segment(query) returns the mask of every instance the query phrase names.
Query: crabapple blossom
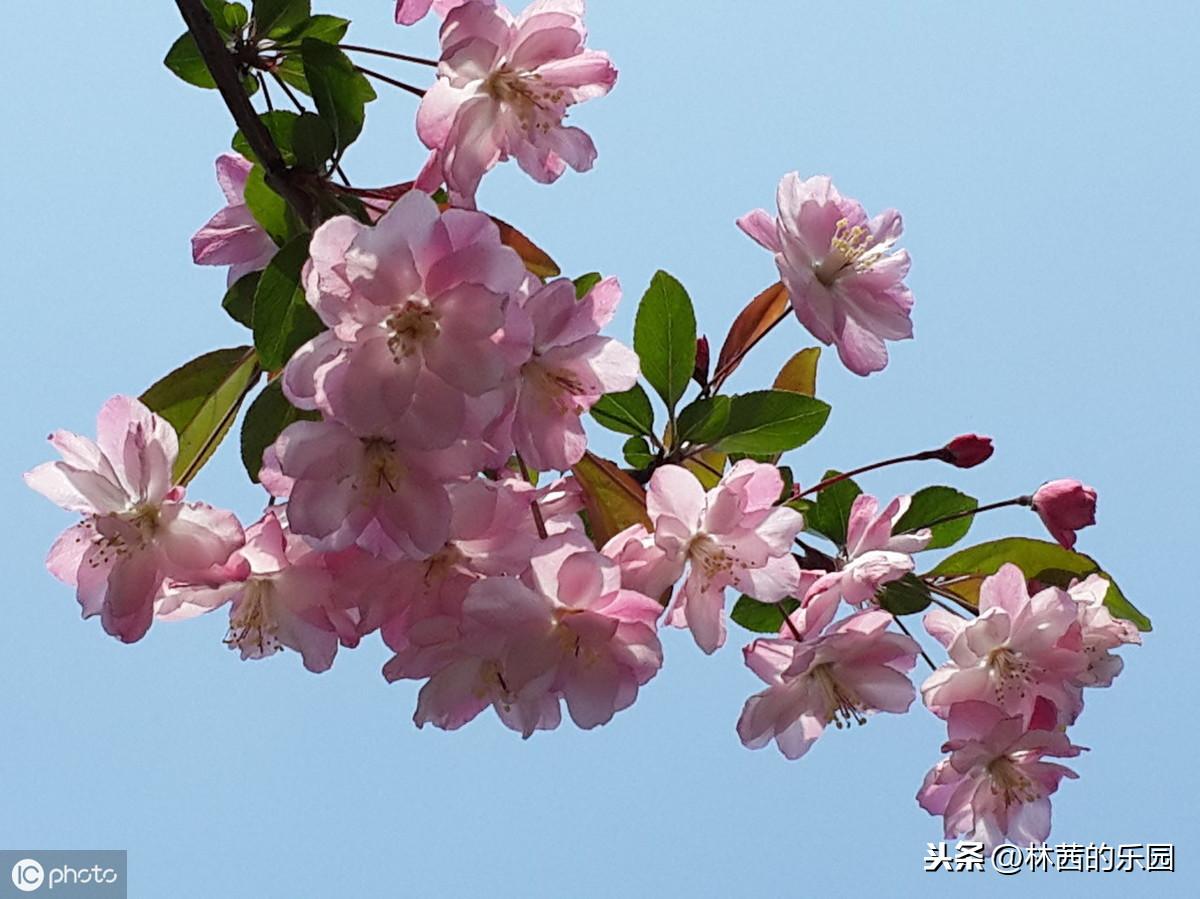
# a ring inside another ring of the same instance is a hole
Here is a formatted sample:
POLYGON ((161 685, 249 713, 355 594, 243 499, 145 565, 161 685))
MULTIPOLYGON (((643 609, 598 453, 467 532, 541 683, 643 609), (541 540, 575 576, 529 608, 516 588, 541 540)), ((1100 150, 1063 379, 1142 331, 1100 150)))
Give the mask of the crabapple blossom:
POLYGON ((976 700, 994 703, 1006 715, 1015 715, 1029 721, 1040 698, 1054 705, 1065 724, 1073 721, 1082 707, 1071 684, 1088 666, 1076 633, 1068 636, 1081 614, 1076 601, 1065 591, 1051 586, 1030 597, 1024 575, 1016 565, 1006 564, 981 583, 978 618, 966 620, 937 607, 927 613, 924 620, 928 632, 948 649, 949 660, 930 675, 921 688, 925 703, 935 714, 945 718, 957 703, 976 700))
POLYGON ((1095 490, 1075 479, 1060 479, 1045 483, 1032 495, 1032 507, 1056 541, 1066 549, 1073 549, 1076 541, 1076 531, 1096 523, 1096 505, 1097 495, 1095 490))
POLYGON ((418 190, 405 194, 373 227, 344 216, 330 219, 312 235, 311 260, 304 277, 308 301, 329 328, 299 349, 288 363, 282 383, 286 396, 299 408, 320 411, 363 434, 386 433, 423 449, 443 449, 489 421, 501 408, 483 412, 480 399, 512 376, 529 355, 528 344, 514 346, 504 335, 509 294, 522 284, 527 274, 518 255, 500 242, 498 227, 486 215, 463 210, 440 212, 432 199, 418 190))
POLYGON ((341 550, 356 544, 383 557, 423 559, 441 550, 448 538, 452 510, 446 484, 478 471, 481 447, 462 441, 436 452, 414 449, 383 435, 359 436, 335 421, 298 421, 288 426, 265 454, 260 476, 264 486, 276 497, 288 499, 288 520, 292 532, 309 537, 316 548, 326 551, 341 550))
POLYGON ((912 533, 893 534, 894 527, 910 506, 912 497, 903 495, 893 499, 880 513, 878 500, 869 494, 859 494, 852 503, 848 519, 845 558, 840 568, 821 577, 809 590, 806 601, 828 592, 835 593, 852 605, 861 606, 871 602, 880 587, 902 577, 915 568, 911 554, 925 548, 933 537, 927 528, 912 533))
POLYGON ((598 335, 600 330, 611 320, 621 296, 620 285, 614 277, 600 281, 581 299, 577 299, 575 285, 568 279, 557 279, 535 291, 522 305, 532 325, 532 356, 522 367, 515 388, 511 425, 512 443, 525 462, 536 470, 568 469, 582 458, 588 442, 580 417, 605 394, 632 389, 639 375, 639 359, 632 350, 614 339, 598 335))
POLYGON ((223 578, 221 568, 244 541, 243 531, 233 514, 199 503, 184 503, 185 488, 172 484, 172 471, 178 455, 178 439, 171 425, 135 398, 114 395, 99 411, 96 441, 62 430, 51 433, 49 440, 62 456, 62 461, 43 463, 25 474, 25 483, 61 507, 84 515, 83 520, 60 535, 48 554, 46 564, 52 575, 75 587, 84 618, 99 614, 104 631, 127 643, 136 641, 146 634, 154 616, 154 603, 168 577, 204 583, 223 578))
POLYGON ((736 728, 744 745, 757 750, 774 738, 780 751, 789 759, 798 759, 806 753, 828 724, 847 727, 852 721, 863 724, 871 711, 906 712, 916 695, 907 673, 914 665, 920 647, 909 637, 887 631, 893 616, 879 609, 852 614, 822 631, 810 628, 802 632, 802 641, 785 636, 756 640, 743 650, 747 666, 769 686, 747 700, 736 728))
POLYGON ((647 512, 654 525, 655 541, 675 566, 678 578, 686 565, 689 571, 668 614, 668 624, 690 628, 698 645, 708 654, 716 650, 725 640, 724 595, 728 586, 736 588, 764 602, 776 602, 797 592, 801 582, 800 568, 792 554, 793 540, 804 525, 801 514, 785 506, 776 506, 785 485, 777 467, 745 459, 734 464, 708 493, 692 472, 681 466, 667 464, 655 470, 648 487, 647 512))
POLYGON ((1077 604, 1080 633, 1079 637, 1087 662, 1086 668, 1075 677, 1079 686, 1108 687, 1123 668, 1123 660, 1110 651, 1128 642, 1141 645, 1142 640, 1135 626, 1130 622, 1113 616, 1104 603, 1111 582, 1099 575, 1094 574, 1068 588, 1068 593, 1077 604))
POLYGON ((432 153, 416 183, 429 191, 443 182, 461 205, 471 205, 483 175, 498 163, 514 156, 522 169, 539 182, 554 182, 568 166, 580 172, 591 168, 597 151, 585 131, 562 124, 569 106, 607 94, 618 75, 607 54, 585 48, 584 0, 535 0, 516 18, 504 6, 472 0, 449 13, 441 29, 441 57, 437 82, 424 95, 417 116, 418 136, 432 153))
POLYGON ((622 586, 651 597, 661 597, 678 579, 680 573, 678 565, 669 559, 666 552, 656 544, 654 535, 639 522, 616 534, 606 542, 601 551, 618 563, 621 570, 622 586))
POLYGON ((993 455, 994 450, 992 438, 975 434, 963 434, 952 439, 942 449, 942 459, 959 468, 971 468, 983 463, 993 455))
POLYGON ((238 153, 224 153, 216 159, 217 181, 226 199, 226 206, 216 213, 192 238, 193 262, 202 265, 229 265, 227 282, 230 286, 245 275, 266 268, 277 250, 275 243, 254 217, 244 199, 245 186, 253 164, 238 153))
POLYGON ((958 837, 982 842, 989 848, 1006 841, 1022 845, 1043 842, 1049 834, 1051 813, 1049 796, 1056 791, 1063 777, 1078 777, 1070 768, 1043 760, 1047 757, 1067 758, 1079 755, 1084 748, 1074 745, 1056 726, 1055 711, 1042 701, 1027 729, 1023 716, 1007 716, 999 707, 985 702, 968 701, 955 704, 948 715, 949 739, 941 749, 950 755, 928 773, 916 799, 927 812, 943 816, 946 839, 958 837))
MULTIPOLYGON (((268 511, 260 521, 246 528, 246 544, 231 557, 232 579, 218 586, 171 583, 158 607, 159 618, 180 620, 230 604, 230 628, 224 643, 240 651, 242 659, 269 657, 284 647, 300 652, 305 669, 318 673, 331 667, 339 643, 338 630, 330 618, 345 614, 335 608, 333 600, 334 579, 321 558, 309 545, 286 530, 275 511, 268 511)), ((353 623, 346 621, 340 630, 353 630, 353 623)))
POLYGON ((912 294, 904 283, 910 264, 908 252, 893 248, 902 233, 901 215, 891 208, 870 219, 861 204, 840 194, 826 175, 802 180, 796 172, 783 177, 777 192, 778 217, 774 218, 764 209, 753 210, 737 221, 744 232, 775 255, 776 263, 798 319, 821 343, 836 345, 840 359, 853 372, 863 376, 883 369, 889 360, 884 341, 912 338, 912 294))
MULTIPOLYGON (((523 577, 493 577, 472 582, 462 603, 459 643, 451 660, 426 656, 439 669, 425 671, 431 677, 420 692, 415 720, 419 727, 428 722, 450 730, 462 725, 492 704, 505 724, 527 737, 536 730, 554 728, 560 721, 559 700, 565 700, 572 719, 585 730, 607 722, 617 712, 633 704, 639 688, 652 678, 663 661, 655 624, 662 608, 653 598, 622 588, 617 564, 593 550, 580 533, 559 535, 540 542, 523 577)), ((405 677, 422 675, 407 667, 405 677)))

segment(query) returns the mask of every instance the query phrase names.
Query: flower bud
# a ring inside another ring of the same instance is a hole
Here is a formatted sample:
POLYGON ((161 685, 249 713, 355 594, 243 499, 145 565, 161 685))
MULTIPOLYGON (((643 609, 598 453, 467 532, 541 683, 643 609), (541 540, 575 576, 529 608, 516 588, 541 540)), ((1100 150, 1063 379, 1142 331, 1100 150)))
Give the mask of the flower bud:
POLYGON ((1068 550, 1075 546, 1077 530, 1095 524, 1095 516, 1097 495, 1094 489, 1075 479, 1060 479, 1045 483, 1033 494, 1032 505, 1055 540, 1068 550))
POLYGON ((696 353, 694 371, 692 377, 701 387, 706 387, 708 383, 710 360, 710 350, 707 336, 700 336, 696 342, 696 353))
POLYGON ((970 468, 982 463, 992 456, 994 450, 991 438, 974 434, 964 434, 954 438, 943 447, 940 456, 944 461, 961 468, 970 468))

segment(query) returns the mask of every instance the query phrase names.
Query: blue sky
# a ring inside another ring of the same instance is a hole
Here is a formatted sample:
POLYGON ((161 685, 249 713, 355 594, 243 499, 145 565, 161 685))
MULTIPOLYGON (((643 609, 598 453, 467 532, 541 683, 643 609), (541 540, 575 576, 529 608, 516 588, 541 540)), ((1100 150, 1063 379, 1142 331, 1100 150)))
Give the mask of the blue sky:
MULTIPOLYGON (((89 4, 48 24, 37 4, 16 4, 5 16, 11 38, 0 62, 7 151, 3 178, 9 420, 0 437, 8 589, 1 607, 0 847, 127 848, 133 896, 644 896, 822 892, 938 896, 968 887, 985 896, 1011 888, 998 876, 921 874, 925 846, 941 829, 912 799, 944 736, 941 725, 921 709, 827 736, 800 762, 741 748, 732 725, 757 680, 742 665, 736 632, 724 652, 703 658, 685 633, 666 633, 667 665, 631 710, 590 734, 567 727, 523 742, 488 715, 454 735, 411 727, 416 686, 382 681, 383 646, 374 639, 315 677, 291 654, 249 665, 221 646, 223 618, 158 627, 132 648, 105 637, 40 565, 47 546, 71 518, 24 488, 18 475, 49 456, 44 435, 57 426, 91 433, 96 409, 113 392, 137 393, 163 373, 208 349, 242 343, 244 332, 219 311, 223 274, 189 264, 188 237, 220 205, 211 165, 233 130, 217 97, 178 83, 159 62, 182 26, 172 4, 89 4)), ((863 480, 881 495, 949 481, 985 499, 1005 498, 1053 477, 1077 476, 1100 490, 1100 524, 1082 535, 1080 548, 1101 558, 1156 626, 1111 690, 1093 691, 1072 737, 1090 749, 1055 799, 1053 842, 1176 842, 1177 874, 1024 875, 1024 894, 1196 895, 1197 704, 1194 698, 1194 536, 1181 507, 1199 488, 1194 362, 1200 319, 1191 273, 1199 243, 1196 98, 1200 12, 1187 3, 824 4, 594 0, 593 45, 611 51, 622 72, 615 92, 575 114, 601 149, 596 171, 541 188, 510 167, 488 176, 480 203, 534 235, 568 271, 620 275, 629 297, 611 331, 628 340, 635 301, 658 267, 687 284, 715 344, 742 303, 774 279, 772 261, 732 225, 746 209, 769 204, 783 172, 824 173, 873 211, 893 205, 905 214, 917 339, 895 347, 891 367, 866 381, 826 364, 819 393, 835 407, 827 430, 791 460, 801 481, 975 430, 995 436, 998 453, 985 467, 960 474, 926 462, 863 480)), ((401 182, 421 163, 410 96, 385 90, 346 166, 357 184, 401 182)), ((406 32, 391 25, 389 0, 339 0, 356 43, 433 54, 431 23, 406 32)), ((261 505, 230 444, 195 482, 191 494, 253 519, 261 505)), ((732 386, 757 387, 809 338, 794 325, 765 341, 732 386)), ((1030 513, 1014 508, 977 523, 975 539, 1039 531, 1030 513)))

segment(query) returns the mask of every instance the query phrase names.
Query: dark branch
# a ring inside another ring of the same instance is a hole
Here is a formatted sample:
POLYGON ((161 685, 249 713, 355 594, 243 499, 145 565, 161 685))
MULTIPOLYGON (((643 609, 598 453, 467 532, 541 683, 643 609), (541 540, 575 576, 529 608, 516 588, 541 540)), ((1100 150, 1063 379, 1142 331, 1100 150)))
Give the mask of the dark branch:
POLYGON ((176 0, 176 4, 221 95, 235 122, 264 169, 268 185, 286 201, 302 221, 314 225, 314 201, 305 190, 294 183, 291 172, 269 132, 262 122, 243 87, 236 63, 224 42, 202 0, 176 0))

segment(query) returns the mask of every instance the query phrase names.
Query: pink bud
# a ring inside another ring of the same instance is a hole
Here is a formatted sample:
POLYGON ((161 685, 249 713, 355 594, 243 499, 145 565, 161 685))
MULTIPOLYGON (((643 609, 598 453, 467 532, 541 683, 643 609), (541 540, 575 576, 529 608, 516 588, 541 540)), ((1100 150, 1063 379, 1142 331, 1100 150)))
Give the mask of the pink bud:
POLYGON ((991 438, 974 434, 964 434, 954 438, 943 447, 940 456, 944 461, 961 468, 969 468, 981 464, 993 455, 994 450, 991 438))
POLYGON ((1077 530, 1095 524, 1095 516, 1097 495, 1094 489, 1075 479, 1061 479, 1044 483, 1032 496, 1032 508, 1036 511, 1055 540, 1068 550, 1075 546, 1077 530))

